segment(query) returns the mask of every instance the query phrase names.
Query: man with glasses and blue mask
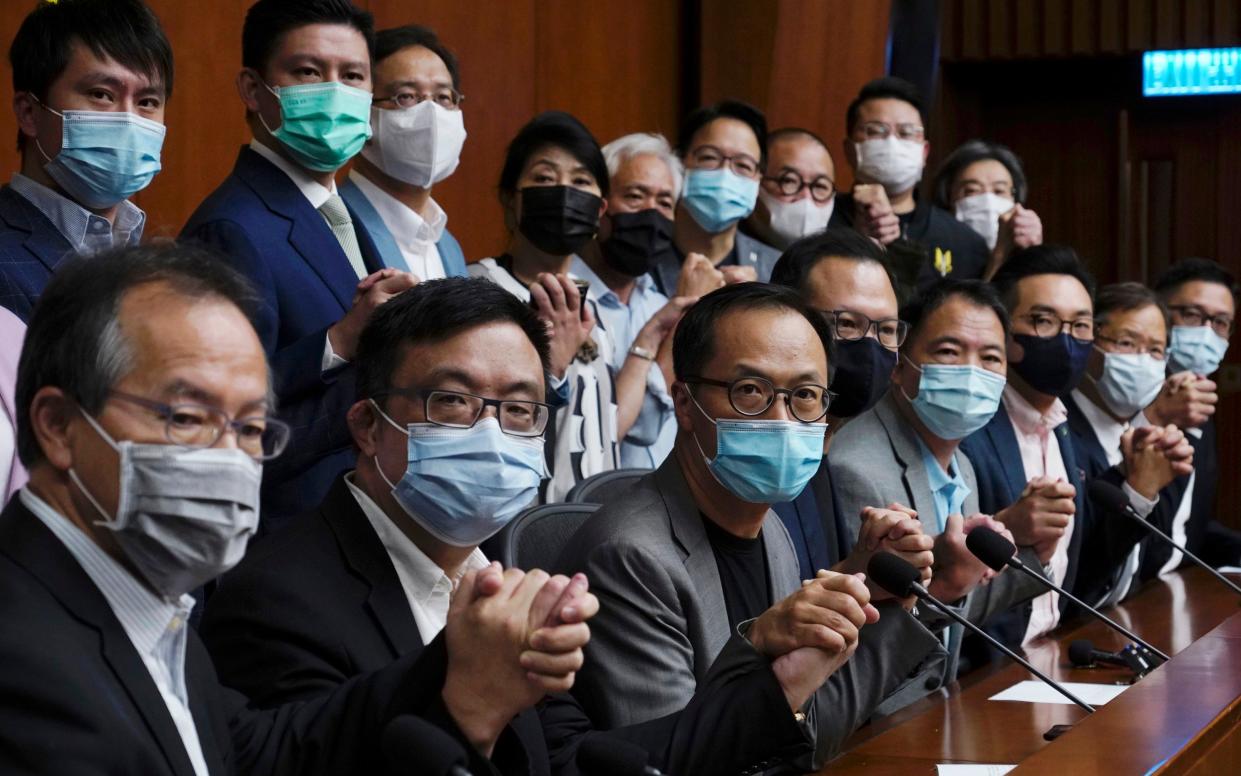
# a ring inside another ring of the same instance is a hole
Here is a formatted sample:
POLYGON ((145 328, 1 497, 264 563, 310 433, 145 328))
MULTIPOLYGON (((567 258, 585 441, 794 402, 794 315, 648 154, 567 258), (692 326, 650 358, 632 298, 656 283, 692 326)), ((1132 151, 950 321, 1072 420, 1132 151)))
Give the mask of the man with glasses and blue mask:
POLYGON ((565 578, 486 568, 465 574, 441 635, 416 654, 400 656, 302 703, 260 709, 220 681, 196 631, 187 621, 195 601, 188 593, 232 568, 242 557, 258 525, 261 471, 289 445, 289 428, 270 415, 272 400, 266 357, 248 317, 260 300, 219 255, 196 247, 165 245, 125 250, 67 262, 49 284, 31 319, 18 376, 18 445, 31 480, 0 513, 0 743, 0 772, 25 774, 118 773, 201 776, 237 773, 292 776, 382 772, 381 739, 392 720, 416 714, 471 748, 474 772, 487 768, 486 748, 501 735, 505 719, 571 683, 598 601, 565 578))
POLYGON ((60 261, 75 254, 88 254, 140 243, 146 216, 129 198, 149 185, 160 169, 166 104, 172 92, 173 64, 171 48, 156 17, 141 0, 66 0, 38 3, 19 28, 9 50, 21 168, 0 191, 0 303, 26 321, 60 261))
POLYGON ((665 257, 651 270, 660 292, 670 297, 676 294, 682 266, 698 255, 704 257, 723 274, 725 282, 768 281, 779 251, 739 231, 739 224, 753 212, 757 202, 766 142, 766 121, 762 112, 750 105, 733 100, 726 100, 693 111, 681 127, 677 149, 685 168, 685 180, 677 206, 673 239, 675 255, 665 257))
POLYGON ((197 208, 180 237, 218 248, 259 289, 264 301, 254 321, 273 368, 281 416, 293 426, 294 440, 287 455, 270 466, 264 482, 264 532, 321 501, 334 477, 350 465, 349 435, 343 419, 353 399, 354 362, 359 334, 375 308, 418 281, 415 276, 399 267, 400 255, 386 256, 336 188, 334 173, 360 152, 371 137, 373 24, 371 15, 346 0, 258 0, 247 12, 242 34, 242 68, 236 82, 254 140, 241 150, 231 175, 197 208))
POLYGON ((742 635, 757 652, 768 656, 777 675, 790 666, 777 658, 792 647, 814 647, 830 657, 830 676, 802 698, 790 694, 787 715, 805 721, 815 738, 814 762, 794 764, 805 769, 819 768, 882 699, 943 659, 938 640, 898 604, 871 607, 869 591, 857 576, 826 571, 804 582, 789 535, 769 505, 795 499, 820 466, 831 396, 827 389, 830 337, 825 320, 788 288, 747 283, 728 286, 703 297, 682 319, 675 334, 673 394, 679 431, 672 454, 658 470, 637 482, 626 499, 606 504, 578 530, 556 564, 559 569, 586 572, 602 606, 575 693, 595 722, 605 727, 646 721, 683 708, 732 636, 742 635))
MULTIPOLYGON (((358 457, 355 470, 337 479, 324 503, 263 544, 223 582, 210 602, 202 631, 223 680, 264 707, 319 697, 363 672, 379 668, 434 641, 461 595, 460 579, 491 566, 478 547, 535 500, 544 468, 542 448, 551 408, 543 401, 549 337, 534 311, 509 292, 483 279, 431 280, 397 297, 378 311, 360 339, 358 398, 348 417, 358 457)), ((648 748, 658 766, 678 773, 710 773, 764 759, 781 750, 809 749, 804 733, 788 714, 768 713, 789 705, 768 660, 737 638, 697 698, 680 714, 643 726, 611 733, 648 748), (714 736, 721 728, 747 731, 723 747, 714 736), (753 725, 756 714, 768 722, 753 725)), ((502 773, 574 773, 573 751, 593 727, 570 696, 547 697, 538 710, 516 714, 484 696, 477 711, 481 721, 493 720, 505 730, 496 740, 471 741, 502 773)), ((552 578, 565 599, 547 613, 547 625, 573 628, 594 611, 584 574, 552 578)), ((533 646, 551 652, 562 649, 549 632, 533 646)), ((788 658, 814 676, 813 655, 788 658)), ((792 692, 806 681, 802 676, 785 679, 792 692)), ((531 570, 527 577, 546 578, 544 571, 531 570)))

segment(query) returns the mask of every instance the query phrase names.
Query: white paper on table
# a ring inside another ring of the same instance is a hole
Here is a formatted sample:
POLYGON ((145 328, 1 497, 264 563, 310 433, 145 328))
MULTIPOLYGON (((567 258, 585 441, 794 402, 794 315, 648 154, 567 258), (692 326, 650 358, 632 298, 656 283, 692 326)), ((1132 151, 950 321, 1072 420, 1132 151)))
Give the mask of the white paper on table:
MULTIPOLYGON (((989 700, 1012 701, 1074 705, 1073 702, 1044 682, 1033 680, 1020 682, 997 694, 990 697, 989 700)), ((1082 700, 1091 705, 1104 705, 1123 692, 1129 685, 1098 684, 1092 683, 1062 682, 1062 686, 1082 700)))
POLYGON ((1016 767, 1015 765, 999 764, 937 764, 937 776, 1003 776, 1016 767))

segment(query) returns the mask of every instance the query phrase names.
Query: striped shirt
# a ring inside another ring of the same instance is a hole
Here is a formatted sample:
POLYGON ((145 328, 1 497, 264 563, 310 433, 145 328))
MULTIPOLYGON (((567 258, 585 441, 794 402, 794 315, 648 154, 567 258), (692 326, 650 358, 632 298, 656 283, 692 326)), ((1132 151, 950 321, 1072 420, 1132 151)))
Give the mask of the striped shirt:
POLYGON ((176 601, 167 601, 154 594, 84 533, 26 487, 18 494, 24 505, 60 540, 101 592, 148 670, 180 735, 196 776, 209 776, 193 717, 189 709, 185 676, 188 618, 195 602, 192 596, 183 595, 176 601))
POLYGON ((127 200, 120 202, 113 222, 84 208, 69 198, 17 172, 9 182, 12 189, 40 210, 77 253, 89 255, 116 248, 138 245, 141 239, 146 219, 144 212, 127 200))

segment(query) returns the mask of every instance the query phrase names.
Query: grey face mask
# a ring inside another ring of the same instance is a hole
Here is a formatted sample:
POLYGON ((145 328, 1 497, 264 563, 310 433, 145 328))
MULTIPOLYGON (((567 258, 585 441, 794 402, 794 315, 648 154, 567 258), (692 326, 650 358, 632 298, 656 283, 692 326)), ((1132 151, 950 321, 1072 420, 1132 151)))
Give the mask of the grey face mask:
POLYGON ((103 518, 95 523, 112 531, 114 538, 146 582, 166 599, 176 599, 231 569, 242 559, 248 542, 257 529, 262 465, 238 449, 194 448, 113 440, 93 417, 83 412, 85 419, 120 454, 120 487, 116 517, 108 515, 71 467, 69 476, 103 518))

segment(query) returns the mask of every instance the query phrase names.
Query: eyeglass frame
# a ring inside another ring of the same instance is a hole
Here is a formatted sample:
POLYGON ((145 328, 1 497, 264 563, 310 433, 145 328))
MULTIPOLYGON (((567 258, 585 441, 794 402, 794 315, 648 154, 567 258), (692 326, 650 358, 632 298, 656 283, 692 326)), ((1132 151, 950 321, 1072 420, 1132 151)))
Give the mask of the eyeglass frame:
POLYGON ((543 436, 551 419, 553 407, 550 403, 524 399, 495 399, 467 392, 447 389, 399 388, 392 388, 373 394, 370 398, 377 402, 389 396, 399 396, 412 401, 422 400, 423 421, 445 428, 467 429, 475 427, 488 407, 496 407, 496 417, 502 433, 521 438, 535 438, 543 436), (429 404, 432 394, 446 394, 482 400, 482 404, 472 422, 467 426, 447 424, 430 419, 429 404), (511 403, 535 405, 545 409, 545 418, 542 429, 534 433, 526 434, 513 432, 504 428, 502 418, 502 405, 511 403))
POLYGON ((834 181, 826 175, 821 175, 808 182, 795 170, 787 169, 775 176, 763 176, 761 180, 775 183, 780 194, 784 196, 796 196, 809 187, 811 200, 819 204, 824 204, 832 199, 836 192, 836 187, 834 181), (821 200, 815 195, 813 186, 821 181, 825 181, 830 190, 829 194, 821 200), (797 178, 797 186, 795 190, 789 192, 780 180, 787 175, 797 178))
POLYGON ((1051 339, 1065 332, 1065 326, 1069 327, 1068 335, 1080 342, 1093 342, 1098 328, 1096 321, 1092 318, 1080 318, 1073 320, 1066 320, 1052 313, 1041 312, 1037 313, 1032 312, 1012 316, 1013 320, 1023 319, 1030 320, 1035 335, 1041 339, 1051 339), (1031 320, 1036 316, 1042 316, 1056 320, 1058 325, 1053 333, 1044 335, 1039 333, 1037 325, 1031 320), (1076 336, 1072 331, 1074 324, 1088 322, 1091 327, 1091 335, 1089 339, 1076 336))
POLYGON ((760 180, 762 176, 761 161, 746 153, 727 155, 718 147, 714 145, 706 144, 694 148, 686 154, 687 158, 693 160, 696 166, 690 168, 687 164, 687 169, 701 169, 711 171, 721 169, 726 166, 733 172, 742 177, 753 180, 760 180), (710 167, 700 165, 697 155, 704 150, 712 151, 720 157, 720 161, 718 165, 710 167), (749 160, 754 162, 754 174, 750 174, 737 170, 734 163, 738 159, 749 160))
POLYGON ((859 341, 866 338, 873 328, 877 339, 884 347, 900 349, 907 337, 910 327, 908 323, 898 318, 885 318, 876 320, 855 311, 843 309, 835 310, 819 310, 832 328, 833 333, 837 339, 848 341, 859 341), (843 312, 867 320, 868 324, 863 331, 861 336, 850 338, 841 335, 837 328, 839 317, 843 312), (894 345, 889 345, 883 342, 879 328, 880 324, 887 323, 893 321, 902 327, 899 336, 899 341, 894 345), (829 320, 828 316, 832 316, 829 320))
POLYGON ((884 122, 874 121, 867 121, 858 125, 867 140, 876 139, 885 140, 895 133, 898 139, 910 142, 925 142, 925 126, 909 123, 901 123, 894 125, 890 125, 884 122), (882 127, 883 131, 872 135, 870 129, 882 127), (901 133, 909 131, 912 136, 906 137, 901 133))
POLYGON ((1230 338, 1235 331, 1236 321, 1235 317, 1230 319, 1226 318, 1227 324, 1226 331, 1222 332, 1216 326, 1216 322, 1222 317, 1218 315, 1208 315, 1197 305, 1167 305, 1169 311, 1175 313, 1182 318, 1186 317, 1186 310, 1192 310, 1202 322, 1198 324, 1178 324, 1192 327, 1205 325, 1210 327, 1215 333, 1224 338, 1230 338))
MULTIPOLYGON (((425 94, 420 91, 413 91, 416 101, 413 105, 401 106, 397 101, 398 94, 383 98, 375 97, 372 98, 372 104, 391 102, 397 110, 408 110, 413 108, 425 101, 434 99, 434 95, 425 94)), ((454 100, 451 106, 439 105, 447 110, 454 111, 460 111, 466 96, 453 87, 449 87, 449 93, 454 100)))
MULTIPOLYGON (((1166 361, 1168 349, 1166 345, 1162 346, 1161 353, 1157 355, 1151 352, 1149 343, 1144 343, 1139 350, 1131 351, 1120 350, 1104 352, 1115 352, 1121 355, 1137 355, 1146 354, 1160 361, 1166 361)), ((1112 337, 1095 332, 1094 339, 1095 343, 1099 341, 1113 343, 1120 346, 1120 338, 1112 337)))
MULTIPOLYGON (((240 430, 246 421, 263 420, 265 424, 264 430, 271 428, 283 428, 285 436, 277 451, 259 456, 250 455, 254 460, 261 461, 272 460, 283 453, 291 439, 292 427, 287 423, 269 415, 250 415, 237 419, 233 419, 221 409, 196 402, 181 402, 174 404, 165 403, 113 389, 108 392, 109 398, 117 398, 149 410, 160 416, 164 423, 165 437, 169 443, 180 447, 194 449, 210 449, 224 436, 226 429, 231 429, 240 441, 240 430), (173 416, 177 410, 182 408, 191 408, 205 411, 209 417, 213 416, 224 419, 224 424, 216 427, 217 434, 209 444, 190 444, 173 438, 172 433, 173 416)), ((239 440, 237 449, 242 449, 239 440)))
POLYGON ((740 377, 732 381, 724 381, 698 376, 690 376, 680 380, 687 385, 699 384, 727 389, 729 403, 733 410, 745 417, 757 417, 763 415, 774 406, 776 400, 782 393, 790 413, 794 419, 803 424, 812 424, 821 420, 828 414, 831 405, 837 395, 825 386, 814 383, 801 383, 790 388, 776 387, 774 383, 766 378, 755 376, 740 377), (771 386, 772 394, 770 401, 762 410, 752 413, 744 411, 737 407, 732 395, 733 386, 744 381, 759 381, 771 386), (793 407, 791 396, 793 391, 806 386, 822 389, 824 396, 824 405, 821 413, 813 419, 806 420, 798 416, 793 407))

